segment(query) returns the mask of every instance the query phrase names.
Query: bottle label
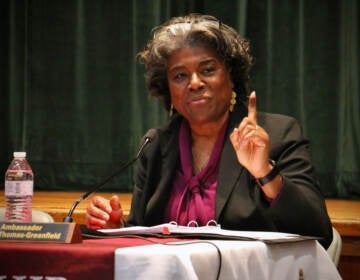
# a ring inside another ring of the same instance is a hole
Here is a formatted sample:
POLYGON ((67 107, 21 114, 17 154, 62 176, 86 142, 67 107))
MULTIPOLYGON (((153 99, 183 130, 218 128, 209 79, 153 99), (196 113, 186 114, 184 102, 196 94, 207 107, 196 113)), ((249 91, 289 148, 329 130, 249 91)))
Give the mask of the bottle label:
POLYGON ((33 181, 5 181, 5 195, 8 196, 13 196, 17 195, 26 196, 32 196, 33 194, 33 181))

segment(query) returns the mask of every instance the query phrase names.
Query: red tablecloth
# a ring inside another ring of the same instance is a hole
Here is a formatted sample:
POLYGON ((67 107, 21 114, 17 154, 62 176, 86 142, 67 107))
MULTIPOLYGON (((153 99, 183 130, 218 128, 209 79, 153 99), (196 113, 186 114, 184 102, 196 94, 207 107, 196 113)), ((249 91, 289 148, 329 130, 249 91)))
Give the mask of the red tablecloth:
POLYGON ((179 239, 161 239, 151 238, 147 240, 136 238, 113 238, 109 239, 85 239, 82 243, 74 244, 43 243, 25 242, 0 242, 0 279, 16 279, 12 276, 28 276, 21 279, 34 279, 34 275, 44 277, 39 279, 45 279, 45 277, 52 277, 57 280, 66 279, 97 279, 114 279, 114 251, 118 248, 153 244, 149 240, 161 242, 166 242, 179 241, 179 239))

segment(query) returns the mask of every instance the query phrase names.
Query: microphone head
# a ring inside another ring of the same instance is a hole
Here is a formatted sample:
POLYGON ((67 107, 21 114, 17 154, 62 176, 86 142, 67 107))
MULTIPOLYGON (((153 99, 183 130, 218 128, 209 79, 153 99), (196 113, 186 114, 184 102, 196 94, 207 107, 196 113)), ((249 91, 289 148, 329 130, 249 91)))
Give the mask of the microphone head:
POLYGON ((136 158, 139 158, 142 152, 146 145, 152 141, 156 133, 156 129, 149 129, 146 133, 142 138, 140 142, 140 147, 137 155, 136 158))
POLYGON ((146 133, 143 138, 144 138, 145 141, 147 139, 151 142, 154 137, 155 136, 157 131, 155 130, 157 129, 152 128, 150 129, 146 132, 146 133))

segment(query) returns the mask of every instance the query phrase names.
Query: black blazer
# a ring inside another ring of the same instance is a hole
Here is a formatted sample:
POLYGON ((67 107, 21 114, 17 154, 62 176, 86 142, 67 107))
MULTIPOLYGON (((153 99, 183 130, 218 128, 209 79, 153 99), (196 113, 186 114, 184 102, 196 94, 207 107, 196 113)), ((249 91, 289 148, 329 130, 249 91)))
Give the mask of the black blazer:
MULTIPOLYGON (((224 229, 244 230, 279 231, 321 237, 319 241, 326 249, 330 244, 332 240, 332 227, 328 216, 324 199, 319 190, 318 183, 311 160, 308 141, 303 138, 301 128, 295 119, 288 116, 258 112, 258 124, 266 130, 270 137, 270 158, 277 162, 283 179, 283 185, 281 193, 276 202, 271 207, 266 200, 261 190, 249 172, 239 164, 235 152, 229 139, 229 135, 247 113, 246 108, 238 106, 236 111, 230 114, 230 119, 221 156, 216 197, 216 220, 224 229)), ((126 225, 142 225, 149 226, 167 222, 163 220, 164 210, 167 204, 179 158, 178 141, 178 135, 182 117, 177 115, 164 127, 157 130, 153 140, 144 150, 138 164, 138 169, 133 192, 131 211, 126 225)))

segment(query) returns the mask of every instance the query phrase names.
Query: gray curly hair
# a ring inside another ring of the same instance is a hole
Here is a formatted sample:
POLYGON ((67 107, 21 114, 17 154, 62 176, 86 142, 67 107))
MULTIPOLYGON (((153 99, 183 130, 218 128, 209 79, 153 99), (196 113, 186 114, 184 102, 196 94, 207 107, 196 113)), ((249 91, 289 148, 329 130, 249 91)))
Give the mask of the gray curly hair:
POLYGON ((205 46, 214 49, 230 73, 231 78, 234 84, 234 90, 237 94, 237 101, 244 102, 251 89, 250 71, 252 64, 252 57, 249 52, 250 47, 248 41, 240 36, 233 28, 220 22, 217 18, 209 15, 194 14, 190 14, 185 16, 172 18, 154 29, 153 33, 153 37, 142 51, 138 53, 139 62, 145 65, 145 77, 146 85, 151 95, 159 99, 164 105, 167 110, 170 110, 171 100, 166 71, 167 64, 167 60, 174 50, 184 47, 205 46))

